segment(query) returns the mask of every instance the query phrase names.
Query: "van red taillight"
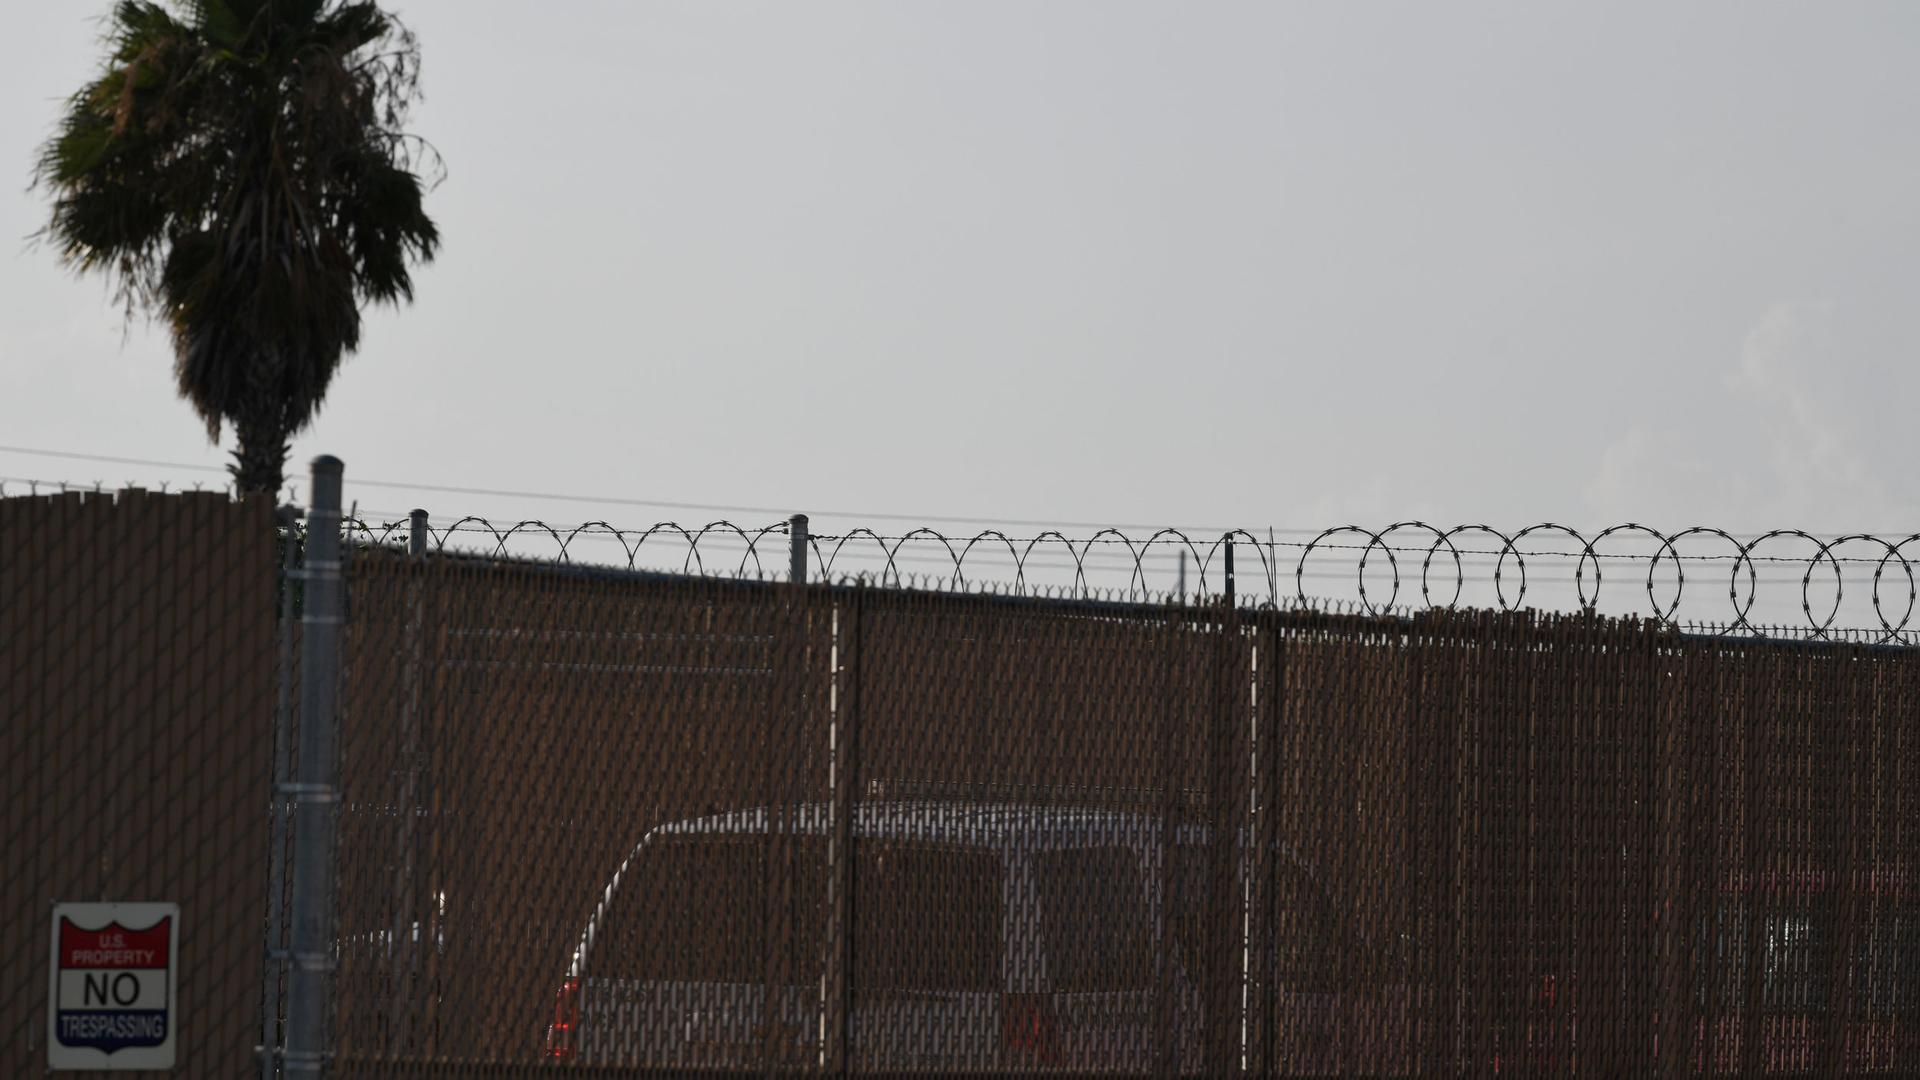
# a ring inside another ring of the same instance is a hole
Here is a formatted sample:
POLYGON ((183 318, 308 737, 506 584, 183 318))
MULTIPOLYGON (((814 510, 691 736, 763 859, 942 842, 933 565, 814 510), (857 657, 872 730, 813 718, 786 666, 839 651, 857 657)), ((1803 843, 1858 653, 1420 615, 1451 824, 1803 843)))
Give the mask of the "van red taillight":
POLYGON ((563 983, 557 991, 554 1018, 548 1029, 546 1041, 546 1055, 555 1059, 571 1059, 575 1052, 574 1033, 577 1025, 580 981, 570 979, 563 983))
POLYGON ((1058 1028, 1049 998, 1042 994, 1007 994, 1002 997, 1002 1053, 1006 1059, 1050 1065, 1059 1065, 1061 1057, 1058 1028))

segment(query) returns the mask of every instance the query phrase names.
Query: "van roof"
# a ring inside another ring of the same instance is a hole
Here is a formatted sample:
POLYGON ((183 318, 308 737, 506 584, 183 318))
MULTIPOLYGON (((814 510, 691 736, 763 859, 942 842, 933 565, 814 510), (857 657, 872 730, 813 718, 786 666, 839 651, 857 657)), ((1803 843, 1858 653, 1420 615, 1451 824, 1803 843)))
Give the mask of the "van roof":
MULTIPOLYGON (((857 805, 853 824, 855 838, 914 841, 1000 852, 1065 850, 1122 844, 1146 847, 1160 841, 1161 817, 1133 811, 1022 803, 866 798, 857 805)), ((664 823, 651 829, 625 858, 608 883, 574 951, 569 977, 580 976, 598 927, 637 855, 653 840, 767 836, 776 829, 781 835, 826 836, 833 823, 831 803, 804 803, 790 806, 747 809, 664 823)), ((1185 846, 1204 843, 1210 831, 1206 825, 1183 824, 1175 827, 1174 842, 1185 846)), ((1276 851, 1297 869, 1307 869, 1289 845, 1280 844, 1276 851)), ((1244 844, 1247 831, 1241 828, 1239 840, 1244 844)))
MULTIPOLYGON (((1159 841, 1162 818, 1157 814, 1126 810, 1010 802, 901 799, 863 799, 855 809, 854 836, 860 839, 910 840, 994 849, 1086 847, 1115 842, 1150 845, 1159 841)), ((832 806, 826 803, 806 803, 787 807, 746 809, 660 824, 647 837, 687 837, 764 836, 776 826, 783 835, 824 836, 832 827, 832 806)), ((1205 824, 1186 822, 1174 826, 1174 843, 1184 846, 1206 844, 1212 830, 1205 824)), ((1275 848, 1290 862, 1305 868, 1305 863, 1293 846, 1282 841, 1275 848)), ((1240 844, 1247 842, 1247 829, 1237 829, 1240 844)))
MULTIPOLYGON (((853 832, 860 839, 905 840, 993 849, 1097 846, 1106 843, 1146 843, 1158 838, 1159 820, 1152 816, 1124 811, 1008 803, 969 803, 952 801, 864 800, 854 809, 853 832)), ((774 832, 805 836, 825 836, 833 825, 831 804, 810 803, 787 807, 743 810, 662 824, 648 835, 661 838, 761 836, 774 832)))

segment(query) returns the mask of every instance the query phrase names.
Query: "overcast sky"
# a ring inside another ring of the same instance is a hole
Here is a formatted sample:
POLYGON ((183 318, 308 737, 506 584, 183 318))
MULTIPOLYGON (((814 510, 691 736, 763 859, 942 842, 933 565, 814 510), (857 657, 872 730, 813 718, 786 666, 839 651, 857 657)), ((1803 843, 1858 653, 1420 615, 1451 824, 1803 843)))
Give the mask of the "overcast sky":
MULTIPOLYGON (((362 507, 641 523, 700 512, 354 487, 355 478, 814 511, 817 530, 847 527, 845 512, 1294 528, 1401 520, 1687 525, 1920 531, 1911 422, 1920 371, 1920 3, 1066 3, 575 3, 551 9, 476 0, 411 0, 396 6, 424 43, 426 99, 415 127, 442 150, 450 176, 427 202, 447 241, 408 311, 376 314, 295 459, 337 453, 362 507)), ((44 221, 44 199, 26 190, 34 148, 95 62, 99 2, 17 5, 0 83, 0 144, 16 178, 0 198, 0 232, 17 238, 0 261, 0 445, 221 465, 225 457, 174 393, 165 336, 143 323, 126 334, 101 282, 75 280, 26 239, 44 221)), ((0 453, 0 476, 150 484, 217 476, 0 453)))

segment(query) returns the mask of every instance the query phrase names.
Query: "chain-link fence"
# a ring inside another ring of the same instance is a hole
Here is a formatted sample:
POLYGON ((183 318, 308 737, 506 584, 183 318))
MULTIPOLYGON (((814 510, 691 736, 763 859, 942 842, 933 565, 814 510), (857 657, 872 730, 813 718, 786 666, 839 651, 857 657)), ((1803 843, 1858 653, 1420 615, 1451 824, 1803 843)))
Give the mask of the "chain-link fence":
POLYGON ((1432 611, 1398 617, 720 579, 332 542, 332 502, 313 513, 301 570, 274 587, 275 536, 267 509, 219 498, 0 499, 0 684, 8 781, 9 1057, 16 1074, 44 1067, 49 900, 176 900, 183 920, 179 1072, 221 1076, 277 1070, 377 1077, 552 1074, 1627 1075, 1904 1074, 1920 1058, 1920 651, 1855 643, 1742 642, 1590 615, 1432 611))
POLYGON ((1321 1075, 1595 1071, 1605 1075, 1907 1070, 1920 1063, 1920 745, 1913 720, 1920 658, 1910 651, 1839 645, 1737 644, 1600 618, 1428 613, 1410 621, 668 578, 366 550, 351 564, 344 696, 337 1062, 346 1075, 489 1074, 546 1065, 633 1071, 1067 1072, 1321 1075))

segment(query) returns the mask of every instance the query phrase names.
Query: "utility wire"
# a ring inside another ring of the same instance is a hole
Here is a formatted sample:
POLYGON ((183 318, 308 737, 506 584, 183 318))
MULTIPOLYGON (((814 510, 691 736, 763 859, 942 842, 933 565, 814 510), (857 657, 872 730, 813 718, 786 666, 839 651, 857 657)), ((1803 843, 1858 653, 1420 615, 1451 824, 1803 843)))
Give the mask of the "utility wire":
MULTIPOLYGON (((425 492, 582 503, 787 516, 795 510, 763 507, 486 488, 355 478, 348 480, 351 485, 425 492)), ((804 511, 811 515, 843 518, 921 522, 1012 525, 1029 527, 1112 528, 1151 529, 1162 527, 1144 523, 1071 521, 893 513, 828 509, 804 511)), ((223 467, 135 458, 0 445, 0 452, 83 461, 226 473, 223 467)), ((1191 531, 1229 532, 1225 526, 1187 526, 1191 531)), ((1282 529, 1275 532, 1313 536, 1319 529, 1282 529)))
MULTIPOLYGON (((763 514, 783 518, 794 511, 779 508, 488 488, 357 478, 348 482, 367 487, 488 497, 691 510, 707 512, 763 514)), ((806 511, 810 516, 924 523, 1022 526, 1037 528, 1062 527, 1070 528, 1159 530, 1168 526, 1138 522, 1105 522, 979 517, 823 509, 806 511)), ((221 466, 15 446, 0 446, 0 452, 49 458, 226 474, 230 471, 221 466)), ((1217 525, 1180 526, 1180 531, 1202 534, 1240 533, 1249 530, 1217 525)), ((1278 528, 1268 530, 1277 535, 1316 537, 1327 531, 1322 529, 1278 528)), ((1905 535, 1905 530, 1852 530, 1877 535, 1905 535)), ((1349 540, 1345 546, 1327 542, 1318 546, 1331 549, 1341 546, 1367 547, 1364 542, 1356 544, 1349 540)), ((1731 534, 1749 540, 1761 533, 1731 534)), ((1396 551, 1425 551, 1409 547, 1395 547, 1396 551)), ((1305 546, 1294 542, 1275 546, 1305 546)), ((1687 556, 1702 559, 1714 556, 1687 556)))

